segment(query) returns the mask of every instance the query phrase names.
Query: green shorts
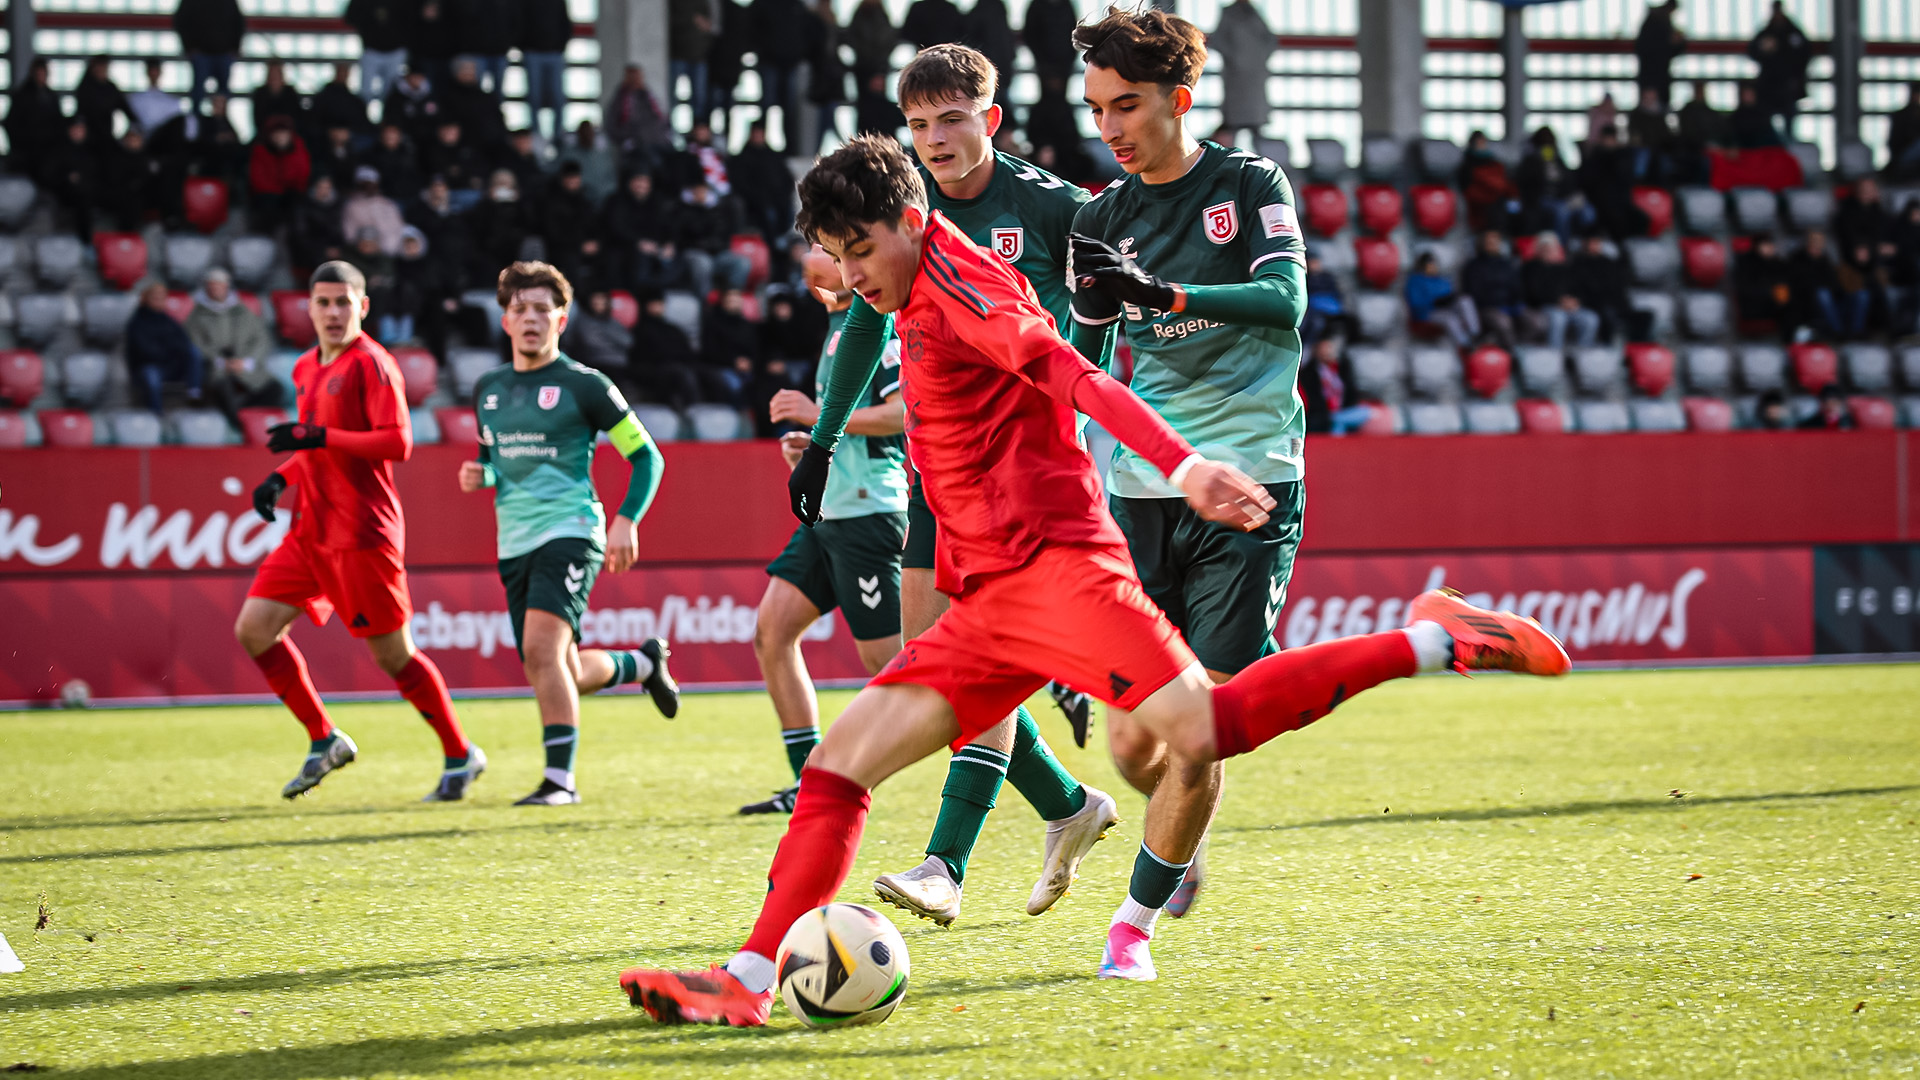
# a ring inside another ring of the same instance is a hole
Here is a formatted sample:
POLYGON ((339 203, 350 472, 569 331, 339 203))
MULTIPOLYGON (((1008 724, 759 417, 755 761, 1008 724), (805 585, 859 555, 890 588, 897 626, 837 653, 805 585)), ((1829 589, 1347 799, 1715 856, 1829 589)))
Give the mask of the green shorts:
POLYGON ((499 573, 505 589, 516 645, 524 659, 523 643, 525 614, 530 609, 548 612, 565 620, 571 628, 576 644, 581 638, 580 619, 587 609, 589 594, 605 557, 602 545, 586 538, 557 538, 523 555, 498 561, 499 573))
POLYGON ((904 568, 930 570, 935 569, 935 553, 937 529, 934 517, 925 499, 923 489, 916 473, 910 488, 907 510, 907 532, 902 564, 904 568))
POLYGON ((1301 534, 1304 495, 1301 482, 1264 485, 1277 503, 1267 524, 1250 534, 1201 519, 1182 498, 1110 498, 1110 510, 1125 535, 1144 590, 1181 632, 1205 668, 1233 675, 1276 648, 1272 636, 1284 601, 1301 534))
POLYGON ((784 550, 767 568, 768 574, 793 584, 823 614, 840 606, 851 635, 857 640, 872 640, 900 634, 900 568, 907 521, 906 513, 881 513, 851 518, 822 520, 811 528, 798 527, 784 550))

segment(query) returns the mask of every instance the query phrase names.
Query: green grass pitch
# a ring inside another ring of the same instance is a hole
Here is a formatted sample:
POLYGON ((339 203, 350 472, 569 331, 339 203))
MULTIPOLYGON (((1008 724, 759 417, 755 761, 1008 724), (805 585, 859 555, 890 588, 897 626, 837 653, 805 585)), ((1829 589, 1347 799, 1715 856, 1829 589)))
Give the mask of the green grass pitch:
MULTIPOLYGON (((813 1033, 777 1007, 766 1030, 659 1029, 626 1004, 615 977, 628 964, 702 965, 729 955, 751 920, 784 819, 739 819, 733 809, 788 781, 769 706, 761 695, 695 696, 671 723, 633 696, 588 701, 577 808, 510 808, 538 780, 539 728, 530 700, 463 702, 464 722, 493 758, 472 802, 424 807, 439 756, 428 730, 400 704, 337 708, 363 758, 292 806, 277 797, 306 745, 295 723, 276 707, 0 714, 0 928, 28 968, 0 978, 0 1069, 21 1062, 83 1078, 661 1076, 895 1078, 1302 1075, 1372 1077, 1713 1077, 1914 1076, 1920 1063, 1920 666, 1585 674, 1554 684, 1510 678, 1431 678, 1379 688, 1313 727, 1230 764, 1207 888, 1190 918, 1160 923, 1157 984, 1093 980, 1106 920, 1124 892, 1144 803, 1120 785, 1101 747, 1075 752, 1050 704, 1035 711, 1071 768, 1119 797, 1125 822, 1090 858, 1074 894, 1041 919, 1022 913, 1040 858, 1041 825, 1009 787, 976 854, 961 922, 944 932, 892 909, 910 947, 914 973, 906 1004, 880 1027, 813 1033), (35 931, 43 893, 51 921, 35 931)), ((846 899, 871 900, 870 879, 918 862, 946 765, 927 761, 881 789, 846 899)))

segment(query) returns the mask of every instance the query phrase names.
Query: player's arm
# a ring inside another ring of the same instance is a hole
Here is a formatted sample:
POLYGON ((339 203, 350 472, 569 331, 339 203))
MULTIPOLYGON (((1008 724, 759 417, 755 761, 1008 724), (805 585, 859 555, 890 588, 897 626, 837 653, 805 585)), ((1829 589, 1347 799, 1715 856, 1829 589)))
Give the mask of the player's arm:
POLYGON ((881 364, 889 317, 880 314, 856 294, 841 330, 811 438, 789 478, 790 508, 798 520, 809 526, 819 520, 820 508, 833 452, 841 436, 845 432, 858 403, 864 398, 881 364))
POLYGON ((1138 263, 1097 239, 1076 234, 1072 239, 1077 288, 1105 293, 1115 301, 1164 312, 1181 313, 1221 324, 1296 329, 1306 309, 1305 266, 1282 254, 1275 254, 1253 268, 1251 282, 1193 286, 1167 282, 1142 268, 1138 263))
POLYGON ((287 422, 269 428, 268 449, 274 452, 321 449, 325 448, 363 459, 405 461, 410 457, 413 446, 410 420, 397 376, 368 361, 363 409, 370 422, 370 429, 362 431, 348 430, 301 422, 287 422))
POLYGON ((644 427, 634 415, 617 389, 602 376, 597 379, 599 392, 586 395, 588 418, 598 430, 606 431, 611 444, 631 465, 628 488, 607 530, 606 569, 612 573, 622 572, 632 566, 637 556, 636 523, 643 517, 657 493, 664 466, 664 457, 644 427))
POLYGON ((475 460, 463 462, 459 468, 458 479, 460 488, 463 493, 471 493, 496 486, 498 479, 497 471, 491 461, 491 448, 487 441, 483 438, 478 445, 478 452, 475 460))

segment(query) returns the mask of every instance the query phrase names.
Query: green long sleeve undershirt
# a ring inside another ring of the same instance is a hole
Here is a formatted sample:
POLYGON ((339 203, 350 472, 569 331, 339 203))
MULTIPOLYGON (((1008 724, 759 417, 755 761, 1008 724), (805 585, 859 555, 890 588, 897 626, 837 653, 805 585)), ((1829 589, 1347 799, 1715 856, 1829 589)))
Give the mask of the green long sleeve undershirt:
POLYGON ((832 365, 819 406, 820 413, 812 433, 812 442, 830 452, 835 449, 854 411, 866 397, 873 378, 880 368, 890 317, 879 313, 857 295, 840 330, 840 338, 832 355, 832 365))
POLYGON ((657 446, 635 417, 630 412, 608 433, 611 442, 628 460, 632 466, 628 489, 616 513, 636 522, 640 520, 650 506, 657 492, 664 469, 664 458, 657 446))
MULTIPOLYGON (((1236 326, 1259 326, 1286 329, 1296 329, 1306 309, 1305 268, 1289 260, 1275 260, 1251 282, 1213 285, 1183 285, 1188 300, 1180 315, 1236 326)), ((1092 325, 1075 318, 1067 336, 1076 350, 1104 369, 1110 369, 1111 347, 1118 320, 1092 325)))

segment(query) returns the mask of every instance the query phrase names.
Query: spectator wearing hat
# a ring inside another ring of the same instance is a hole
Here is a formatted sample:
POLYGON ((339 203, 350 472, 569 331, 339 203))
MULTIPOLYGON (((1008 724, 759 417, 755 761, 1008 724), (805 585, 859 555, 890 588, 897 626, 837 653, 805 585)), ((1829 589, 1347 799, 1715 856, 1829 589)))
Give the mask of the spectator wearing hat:
POLYGON ((205 358, 184 329, 167 311, 168 291, 164 282, 155 280, 147 282, 140 292, 140 301, 128 323, 125 335, 125 353, 133 383, 150 409, 158 415, 162 412, 162 388, 167 383, 185 384, 189 400, 197 402, 202 396, 205 358))
POLYGON ((346 199, 341 212, 341 227, 344 234, 357 238, 369 231, 375 236, 381 253, 388 256, 398 256, 405 222, 398 204, 382 192, 378 170, 363 164, 354 171, 354 193, 346 199))
POLYGON ((184 326, 188 337, 209 363, 205 393, 210 402, 224 413, 235 429, 239 431, 239 409, 255 407, 281 407, 284 403, 284 388, 263 365, 271 347, 266 323, 237 297, 227 270, 215 267, 206 273, 202 287, 193 294, 193 306, 184 326))

